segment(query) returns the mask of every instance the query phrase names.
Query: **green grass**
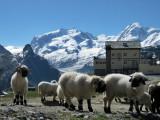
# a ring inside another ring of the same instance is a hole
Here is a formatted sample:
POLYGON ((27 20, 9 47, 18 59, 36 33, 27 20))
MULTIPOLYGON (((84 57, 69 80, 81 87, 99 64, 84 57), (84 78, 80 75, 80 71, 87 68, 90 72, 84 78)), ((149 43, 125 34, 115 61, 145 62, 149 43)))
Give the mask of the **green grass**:
MULTIPOLYGON (((6 100, 7 101, 13 98, 13 92, 11 91, 7 91, 8 94, 5 96, 1 97, 1 101, 3 99, 4 102, 6 100)), ((39 96, 37 92, 38 91, 28 91, 27 96, 27 98, 34 98, 39 97, 39 96)))

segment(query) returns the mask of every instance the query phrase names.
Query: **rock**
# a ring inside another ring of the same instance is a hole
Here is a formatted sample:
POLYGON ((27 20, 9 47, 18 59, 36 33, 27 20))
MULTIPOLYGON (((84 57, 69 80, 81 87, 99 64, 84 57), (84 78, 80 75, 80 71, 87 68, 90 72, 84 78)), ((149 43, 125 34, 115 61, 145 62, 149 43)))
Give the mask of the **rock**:
POLYGON ((40 120, 45 120, 45 118, 41 116, 39 119, 40 120))
POLYGON ((89 118, 89 115, 86 115, 82 118, 87 119, 89 118))
POLYGON ((78 118, 84 118, 85 115, 82 113, 77 113, 75 114, 72 115, 78 118))
POLYGON ((6 103, 2 103, 1 106, 7 106, 7 104, 6 103))

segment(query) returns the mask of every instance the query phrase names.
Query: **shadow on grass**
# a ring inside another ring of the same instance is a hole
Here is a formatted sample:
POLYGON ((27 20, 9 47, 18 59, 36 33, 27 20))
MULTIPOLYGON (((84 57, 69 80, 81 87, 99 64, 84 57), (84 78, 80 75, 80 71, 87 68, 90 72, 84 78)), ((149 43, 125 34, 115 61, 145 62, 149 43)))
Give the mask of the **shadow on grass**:
POLYGON ((139 114, 135 113, 131 113, 131 116, 135 118, 137 118, 141 120, 160 120, 160 115, 159 114, 147 113, 143 113, 139 114))
POLYGON ((43 105, 48 106, 61 106, 57 100, 53 101, 48 101, 42 102, 43 105))

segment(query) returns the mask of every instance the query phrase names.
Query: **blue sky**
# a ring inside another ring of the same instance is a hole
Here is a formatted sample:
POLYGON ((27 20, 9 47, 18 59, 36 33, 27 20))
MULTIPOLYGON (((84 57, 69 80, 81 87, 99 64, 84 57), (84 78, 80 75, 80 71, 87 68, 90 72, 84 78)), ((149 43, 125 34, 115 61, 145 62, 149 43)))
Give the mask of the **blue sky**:
POLYGON ((61 28, 76 28, 82 31, 89 32, 95 35, 102 34, 111 35, 116 35, 124 29, 128 25, 134 22, 138 22, 144 26, 150 26, 160 28, 160 13, 159 15, 160 7, 160 0, 0 0, 0 44, 7 46, 7 45, 22 46, 25 44, 30 42, 34 36, 61 28))

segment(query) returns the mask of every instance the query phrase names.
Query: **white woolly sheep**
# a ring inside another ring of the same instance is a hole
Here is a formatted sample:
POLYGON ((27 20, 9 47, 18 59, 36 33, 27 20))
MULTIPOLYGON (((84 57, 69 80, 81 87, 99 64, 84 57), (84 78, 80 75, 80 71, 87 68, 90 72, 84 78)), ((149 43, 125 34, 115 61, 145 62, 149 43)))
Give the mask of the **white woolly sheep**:
POLYGON ((105 83, 104 83, 103 79, 97 76, 90 76, 86 74, 84 74, 73 72, 67 72, 63 74, 62 74, 59 80, 59 84, 61 87, 63 91, 66 101, 67 105, 69 105, 69 109, 74 110, 75 108, 71 101, 72 96, 73 97, 76 97, 78 101, 78 108, 81 112, 83 109, 83 99, 87 99, 88 108, 91 113, 93 110, 91 104, 91 97, 97 92, 101 93, 105 91, 106 87, 105 83))
POLYGON ((59 99, 59 103, 60 105, 64 105, 64 94, 62 89, 60 85, 58 85, 57 90, 57 95, 59 99))
POLYGON ((11 87, 13 91, 14 95, 14 98, 13 103, 19 104, 19 99, 20 97, 20 101, 21 105, 23 105, 23 101, 26 106, 27 104, 26 97, 28 90, 28 81, 27 76, 29 72, 29 70, 27 66, 25 65, 20 65, 22 66, 18 66, 16 69, 16 72, 12 75, 11 80, 11 87))
POLYGON ((38 85, 38 94, 40 95, 42 103, 43 102, 47 99, 44 97, 49 96, 53 96, 53 101, 54 101, 57 95, 57 92, 56 92, 58 85, 58 83, 54 83, 43 81, 41 81, 38 85))
POLYGON ((137 99, 139 103, 141 112, 142 110, 143 105, 145 105, 145 108, 148 113, 148 109, 151 110, 151 96, 148 92, 144 92, 144 94, 137 99))
MULTIPOLYGON (((136 72, 136 73, 133 74, 129 76, 130 75, 118 74, 110 74, 106 76, 105 76, 104 80, 106 84, 106 93, 104 97, 104 111, 107 113, 111 113, 111 107, 110 109, 111 103, 114 97, 123 97, 132 98, 134 99, 144 94, 144 89, 145 81, 147 80, 144 74, 136 72)), ((131 99, 129 111, 133 111, 133 99, 132 101, 131 99)), ((137 104, 139 104, 136 102, 135 106, 138 113, 140 112, 137 104)))

